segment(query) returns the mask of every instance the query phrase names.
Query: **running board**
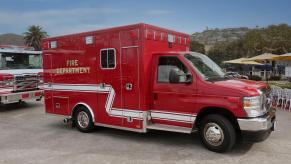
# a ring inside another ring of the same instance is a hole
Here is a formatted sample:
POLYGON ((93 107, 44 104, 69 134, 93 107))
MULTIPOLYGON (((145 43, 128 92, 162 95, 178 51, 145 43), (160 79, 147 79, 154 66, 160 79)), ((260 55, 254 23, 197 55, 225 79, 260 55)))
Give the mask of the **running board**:
POLYGON ((177 126, 166 125, 160 124, 150 124, 152 125, 148 125, 147 128, 148 129, 158 130, 167 131, 182 133, 186 133, 188 134, 192 133, 192 128, 181 127, 177 126))

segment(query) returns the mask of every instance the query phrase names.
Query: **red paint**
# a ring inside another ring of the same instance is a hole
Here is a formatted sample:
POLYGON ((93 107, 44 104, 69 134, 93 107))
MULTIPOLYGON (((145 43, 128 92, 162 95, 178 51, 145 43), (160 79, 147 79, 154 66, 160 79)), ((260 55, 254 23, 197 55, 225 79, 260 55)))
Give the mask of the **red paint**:
POLYGON ((42 92, 35 92, 34 95, 37 96, 41 96, 42 94, 42 92))
POLYGON ((0 73, 0 82, 5 81, 9 81, 13 80, 13 75, 12 74, 0 73))
POLYGON ((22 96, 22 99, 26 99, 29 98, 29 93, 24 93, 20 96, 22 96))

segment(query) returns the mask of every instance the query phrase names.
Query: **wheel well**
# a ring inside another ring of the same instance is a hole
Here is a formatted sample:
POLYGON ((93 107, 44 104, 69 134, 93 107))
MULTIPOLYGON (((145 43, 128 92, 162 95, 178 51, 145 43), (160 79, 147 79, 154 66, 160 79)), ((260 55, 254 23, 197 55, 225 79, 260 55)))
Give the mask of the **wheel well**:
POLYGON ((71 118, 72 116, 72 120, 73 119, 76 112, 80 107, 84 107, 88 109, 91 114, 93 121, 94 122, 95 121, 94 116, 94 114, 92 110, 87 104, 79 103, 80 104, 75 105, 72 111, 71 118))
POLYGON ((229 120, 233 125, 236 130, 239 130, 239 126, 236 118, 233 113, 228 110, 223 108, 212 107, 209 107, 201 109, 196 118, 195 123, 195 127, 199 128, 201 120, 206 116, 212 114, 217 114, 223 116, 229 120))
POLYGON ((72 111, 71 117, 73 118, 76 112, 79 108, 83 106, 84 108, 85 106, 81 104, 79 104, 75 106, 72 111))

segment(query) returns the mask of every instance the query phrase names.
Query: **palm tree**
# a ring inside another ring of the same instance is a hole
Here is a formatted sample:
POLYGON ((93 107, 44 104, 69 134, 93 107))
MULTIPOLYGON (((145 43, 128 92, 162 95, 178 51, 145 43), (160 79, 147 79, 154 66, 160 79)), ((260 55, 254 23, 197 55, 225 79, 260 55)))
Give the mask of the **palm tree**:
POLYGON ((47 37, 48 37, 48 36, 47 32, 43 31, 41 26, 36 25, 32 25, 30 26, 29 26, 27 31, 24 34, 24 39, 27 46, 35 47, 33 48, 36 50, 41 50, 41 44, 43 39, 47 37))

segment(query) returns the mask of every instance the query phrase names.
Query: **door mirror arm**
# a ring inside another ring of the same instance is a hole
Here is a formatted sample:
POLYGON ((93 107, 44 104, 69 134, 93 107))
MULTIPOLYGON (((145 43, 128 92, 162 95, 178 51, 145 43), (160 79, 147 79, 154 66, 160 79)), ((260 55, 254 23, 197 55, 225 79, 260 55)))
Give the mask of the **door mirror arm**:
POLYGON ((172 69, 171 68, 169 75, 169 82, 172 83, 179 83, 180 80, 178 79, 180 78, 178 72, 176 70, 172 69))
POLYGON ((173 69, 171 69, 169 76, 169 82, 172 83, 180 83, 191 84, 193 80, 193 78, 191 74, 190 73, 181 75, 179 75, 178 71, 177 71, 173 69), (181 76, 184 76, 185 77, 185 81, 181 82, 180 79, 181 76))
POLYGON ((191 74, 190 73, 186 75, 186 79, 185 83, 187 84, 191 84, 193 82, 193 78, 191 74))

